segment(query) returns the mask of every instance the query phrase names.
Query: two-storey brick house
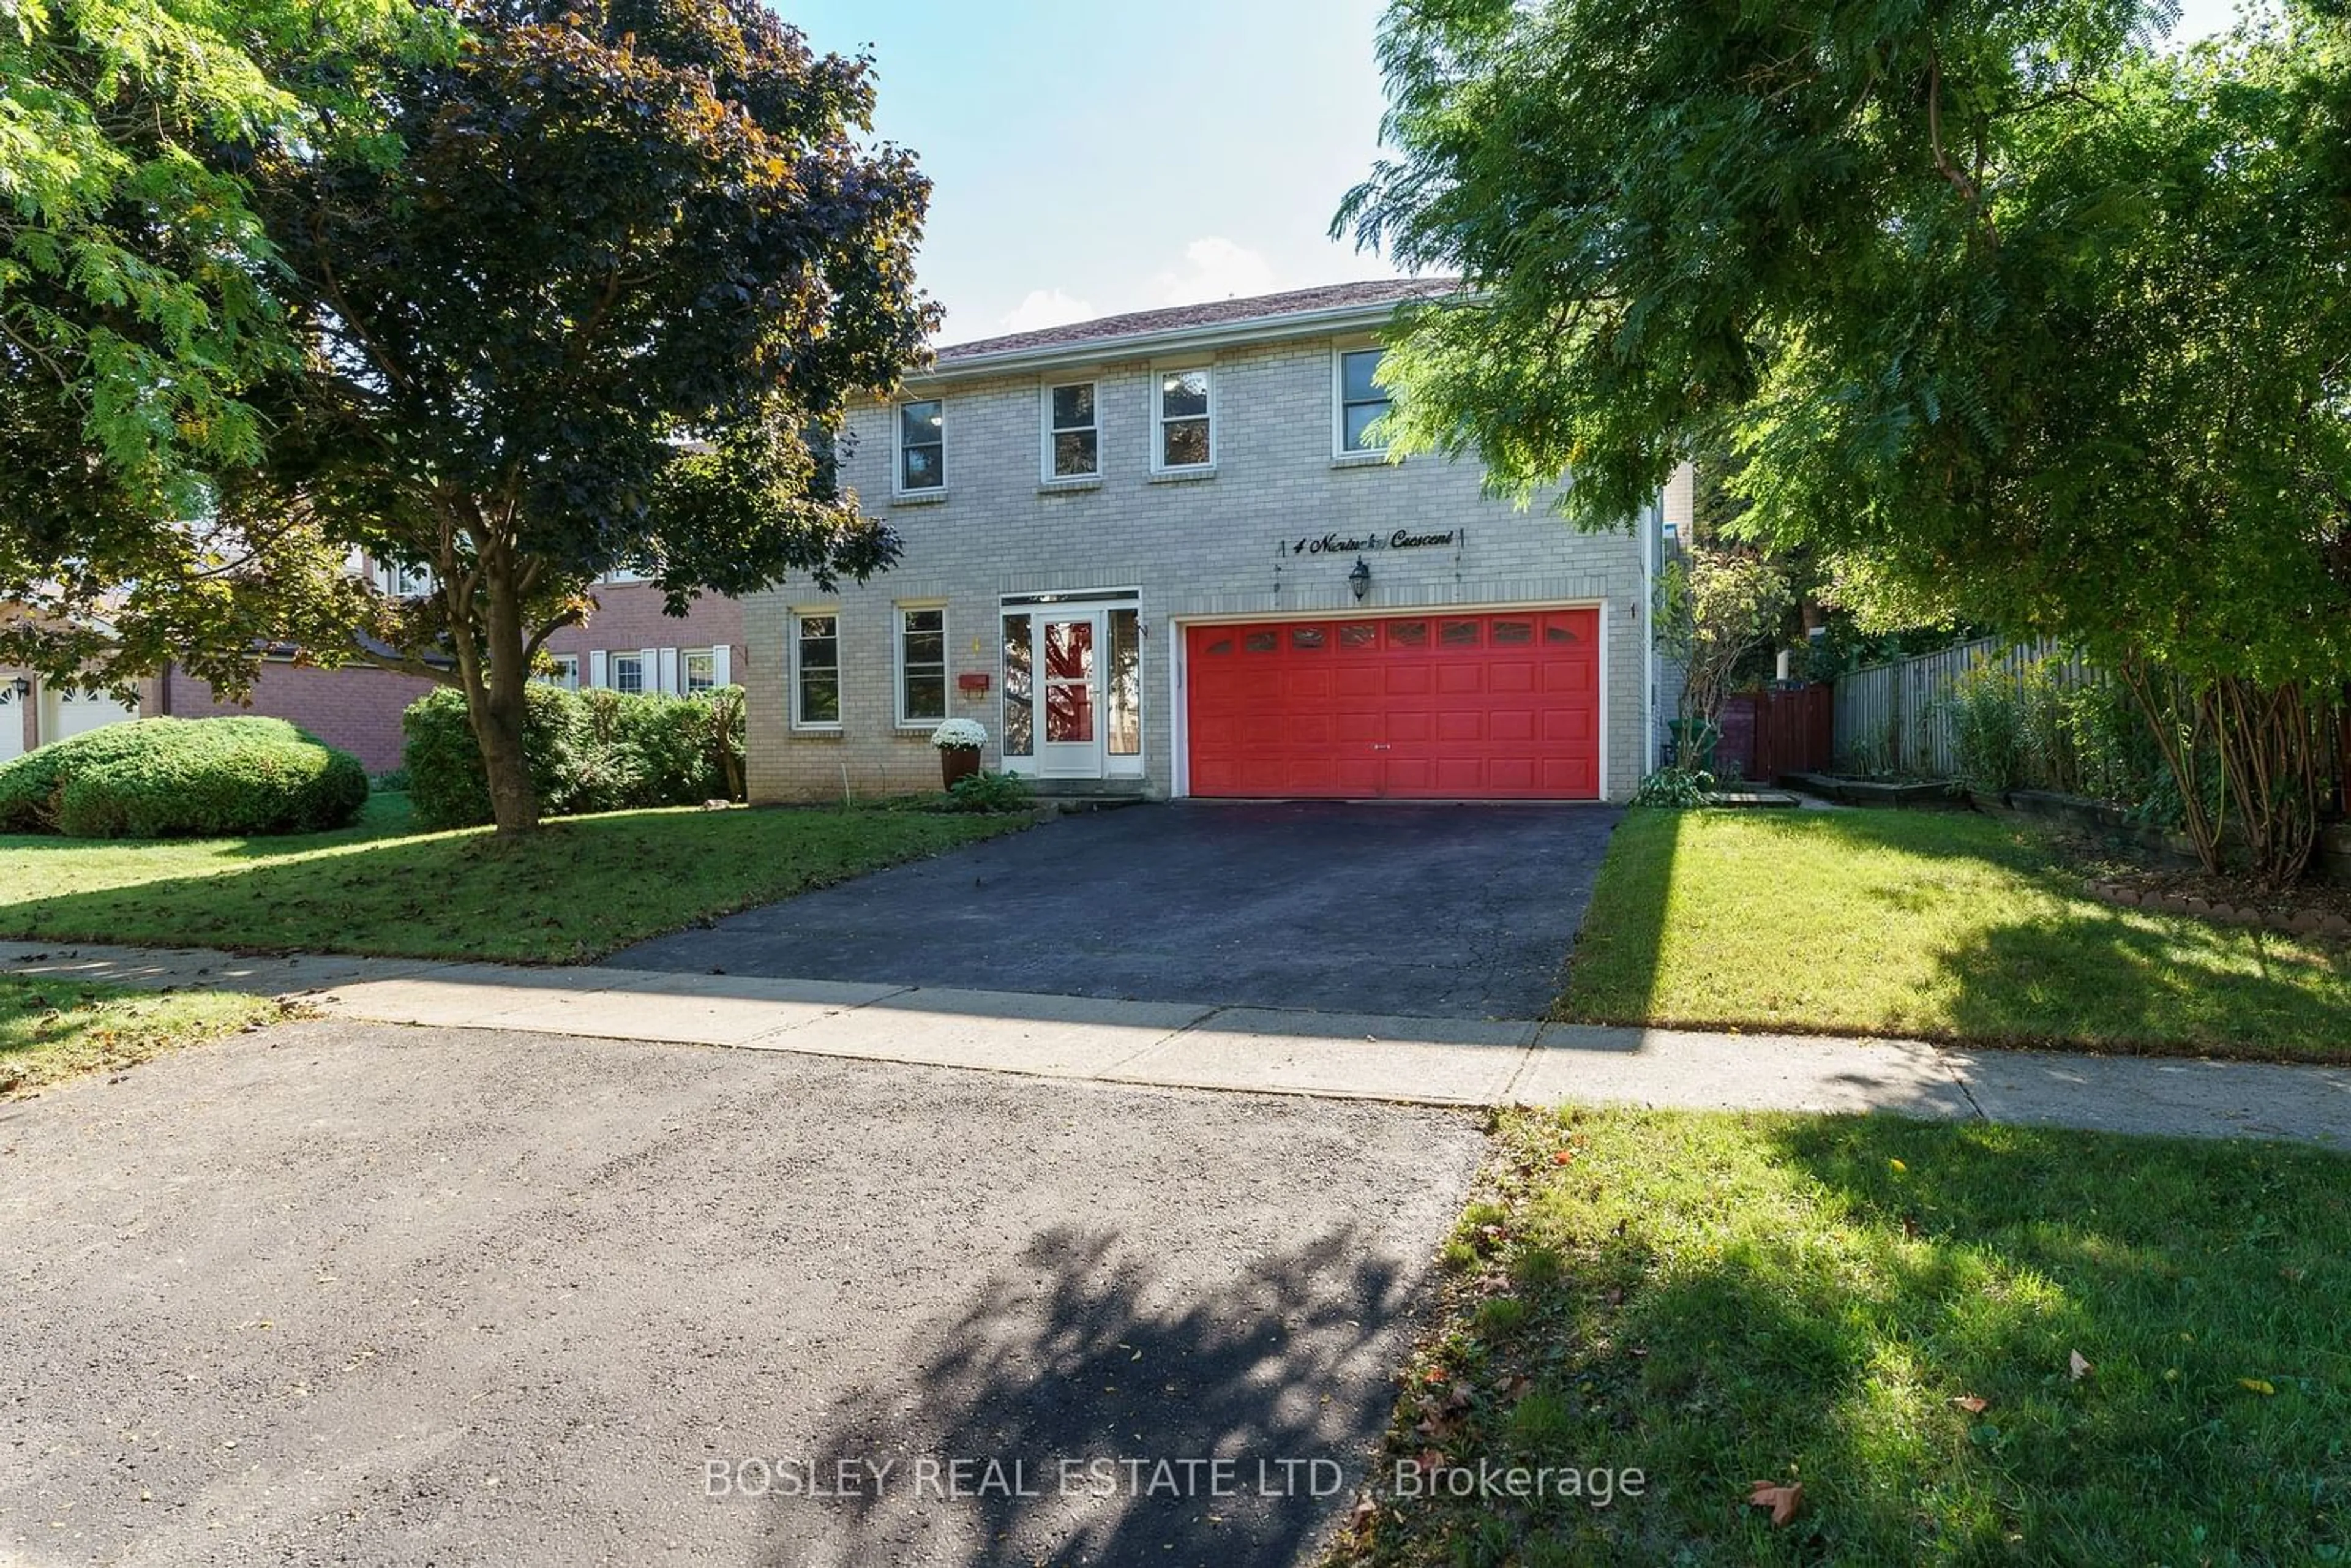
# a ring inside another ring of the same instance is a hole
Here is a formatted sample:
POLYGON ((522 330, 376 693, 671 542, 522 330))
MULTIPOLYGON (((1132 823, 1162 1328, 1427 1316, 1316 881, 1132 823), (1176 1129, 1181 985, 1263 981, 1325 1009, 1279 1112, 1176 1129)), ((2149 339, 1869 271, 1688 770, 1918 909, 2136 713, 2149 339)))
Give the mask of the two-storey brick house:
POLYGON ((938 768, 926 738, 944 717, 977 718, 989 732, 987 765, 1032 777, 1042 789, 1125 790, 1158 797, 1626 799, 1654 756, 1656 674, 1649 623, 1661 508, 1620 533, 1583 535, 1548 513, 1487 497, 1477 465, 1424 456, 1392 464, 1365 436, 1384 410, 1375 333, 1422 284, 1389 280, 1119 317, 948 348, 893 402, 853 410, 847 480, 902 536, 904 555, 894 570, 831 596, 789 585, 743 602, 753 800, 807 800, 935 788, 938 768))

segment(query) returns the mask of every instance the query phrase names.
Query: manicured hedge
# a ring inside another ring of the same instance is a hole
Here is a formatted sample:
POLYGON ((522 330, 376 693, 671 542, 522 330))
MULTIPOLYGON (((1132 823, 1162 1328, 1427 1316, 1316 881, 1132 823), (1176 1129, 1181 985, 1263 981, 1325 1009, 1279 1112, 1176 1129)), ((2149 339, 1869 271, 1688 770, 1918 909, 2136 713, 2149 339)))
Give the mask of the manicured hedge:
POLYGON ((161 717, 111 725, 45 746, 0 768, 0 831, 56 833, 81 838, 231 836, 323 831, 350 824, 368 800, 368 776, 358 758, 316 739, 279 718, 235 716, 191 720, 161 717))
MULTIPOLYGON (((689 697, 659 695, 632 695, 604 690, 573 691, 535 684, 528 692, 525 742, 542 812, 549 816, 690 804, 741 797, 744 723, 741 688, 731 686, 689 697)), ((403 760, 412 808, 421 825, 443 829, 487 822, 492 816, 485 770, 462 693, 444 687, 416 701, 403 714, 403 760)))

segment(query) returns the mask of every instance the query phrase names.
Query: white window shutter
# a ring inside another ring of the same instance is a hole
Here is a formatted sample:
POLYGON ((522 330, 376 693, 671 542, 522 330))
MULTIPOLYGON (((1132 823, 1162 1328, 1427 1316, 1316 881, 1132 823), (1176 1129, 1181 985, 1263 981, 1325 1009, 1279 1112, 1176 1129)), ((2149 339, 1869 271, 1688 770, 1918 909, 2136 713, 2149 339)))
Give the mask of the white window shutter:
POLYGON ((645 648, 639 651, 640 665, 640 693, 651 693, 660 689, 658 685, 659 650, 653 648, 645 648))
POLYGON ((720 686, 732 685, 730 663, 731 646, 720 643, 712 650, 714 685, 720 686))
POLYGON ((588 655, 588 686, 594 688, 605 688, 609 685, 608 668, 608 654, 603 651, 592 651, 588 655))
POLYGON ((661 692, 674 695, 682 690, 679 668, 679 650, 674 646, 659 649, 660 674, 658 688, 661 692))

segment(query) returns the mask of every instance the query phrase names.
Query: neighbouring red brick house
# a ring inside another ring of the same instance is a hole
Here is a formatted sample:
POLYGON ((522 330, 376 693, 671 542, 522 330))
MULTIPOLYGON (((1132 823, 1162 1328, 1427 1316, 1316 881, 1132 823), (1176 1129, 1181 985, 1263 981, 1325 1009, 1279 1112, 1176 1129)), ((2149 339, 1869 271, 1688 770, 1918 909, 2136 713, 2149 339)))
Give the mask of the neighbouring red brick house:
MULTIPOLYGON (((0 666, 0 762, 42 744, 104 724, 147 716, 205 717, 253 714, 284 718, 357 757, 372 774, 401 767, 402 712, 434 683, 366 664, 327 670, 297 664, 290 652, 266 658, 246 704, 221 700, 204 681, 174 664, 139 683, 137 706, 129 707, 103 694, 87 695, 48 685, 28 672, 0 666)), ((664 615, 659 589, 641 580, 617 576, 594 589, 600 607, 588 626, 559 631, 546 644, 567 686, 683 694, 735 682, 744 663, 741 611, 736 601, 711 596, 695 601, 684 619, 664 615)))

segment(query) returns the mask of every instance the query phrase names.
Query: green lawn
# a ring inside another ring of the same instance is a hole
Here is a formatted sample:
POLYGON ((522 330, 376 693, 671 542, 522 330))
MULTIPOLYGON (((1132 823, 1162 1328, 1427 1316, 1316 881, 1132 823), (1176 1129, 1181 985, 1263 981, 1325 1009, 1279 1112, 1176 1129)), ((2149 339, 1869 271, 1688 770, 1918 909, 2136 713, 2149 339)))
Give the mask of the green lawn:
POLYGON ((1409 1367, 1378 1476, 1382 1507, 1352 1527, 1332 1560, 1353 1568, 1489 1564, 2273 1564, 2351 1562, 2351 1359, 2341 1309, 2351 1290, 2351 1162, 2284 1145, 2183 1142, 1899 1120, 1582 1112, 1506 1116, 1485 1187, 1447 1249, 1445 1314, 1409 1367), (1441 1465, 1640 1469, 1644 1491, 1610 1501, 1392 1499, 1397 1464, 1441 1465), (1747 1503, 1755 1481, 1803 1487, 1799 1511, 1782 1527, 1747 1503))
POLYGON ((0 937, 557 962, 589 960, 650 936, 1025 825, 1027 817, 831 810, 649 810, 561 820, 520 843, 500 843, 486 829, 424 834, 410 827, 404 796, 376 795, 361 825, 328 835, 193 841, 119 842, 0 835, 0 937))
POLYGON ((151 993, 47 977, 32 979, 0 977, 0 1096, 34 1091, 78 1073, 124 1069, 176 1047, 280 1019, 284 1009, 272 999, 217 992, 151 993))
POLYGON ((2115 907, 2094 900, 2049 840, 1988 819, 1959 813, 1862 810, 1826 812, 1630 811, 1612 840, 1557 1013, 1573 1020, 1901 1034, 1956 1041, 2351 1061, 2351 956, 2342 947, 2115 907))

